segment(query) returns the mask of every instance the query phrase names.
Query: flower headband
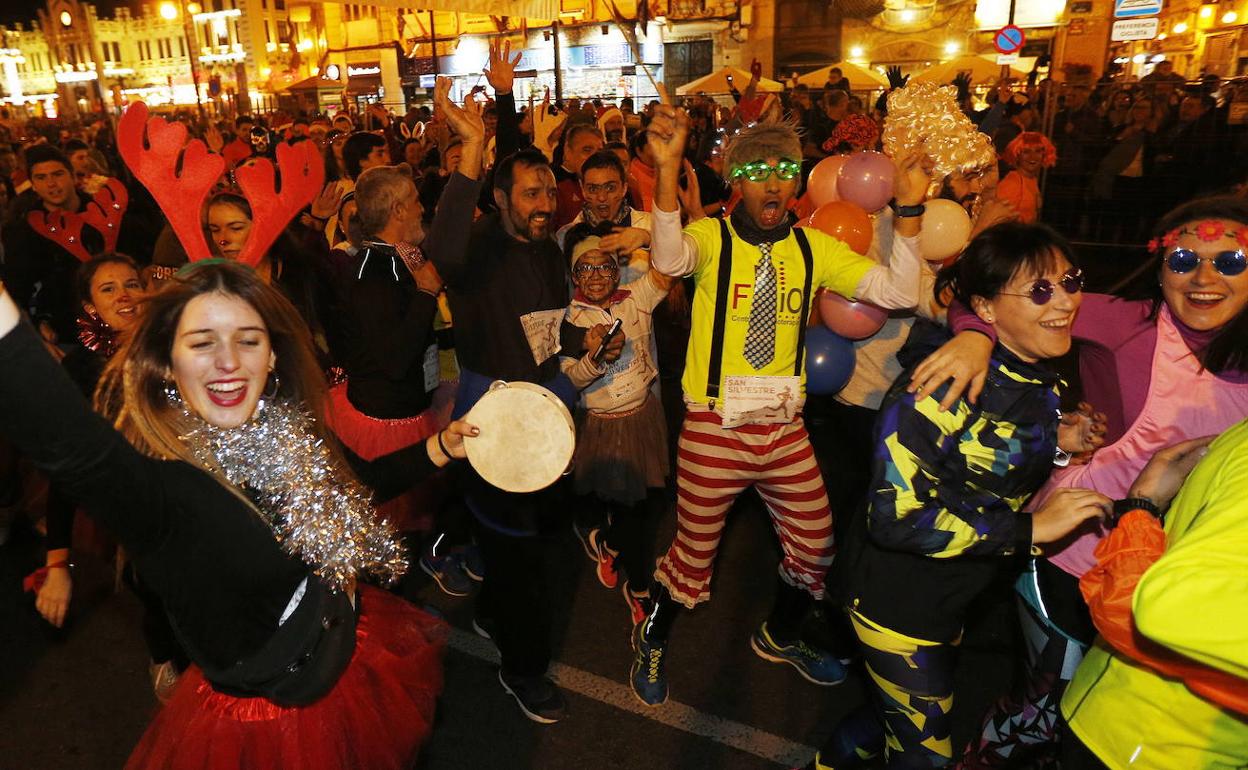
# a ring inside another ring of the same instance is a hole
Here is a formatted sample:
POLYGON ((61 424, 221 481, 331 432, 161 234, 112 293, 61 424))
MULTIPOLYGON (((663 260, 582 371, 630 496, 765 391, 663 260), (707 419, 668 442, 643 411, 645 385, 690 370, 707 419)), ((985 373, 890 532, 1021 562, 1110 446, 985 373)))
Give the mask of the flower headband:
POLYGON ((1241 226, 1229 232, 1222 220, 1208 219, 1196 223, 1194 227, 1186 226, 1172 229, 1159 238, 1153 238, 1147 244, 1148 251, 1157 251, 1164 247, 1168 249, 1176 246, 1180 235, 1194 235, 1204 242, 1212 242, 1220 239, 1227 235, 1234 237, 1240 247, 1248 250, 1248 226, 1241 226))

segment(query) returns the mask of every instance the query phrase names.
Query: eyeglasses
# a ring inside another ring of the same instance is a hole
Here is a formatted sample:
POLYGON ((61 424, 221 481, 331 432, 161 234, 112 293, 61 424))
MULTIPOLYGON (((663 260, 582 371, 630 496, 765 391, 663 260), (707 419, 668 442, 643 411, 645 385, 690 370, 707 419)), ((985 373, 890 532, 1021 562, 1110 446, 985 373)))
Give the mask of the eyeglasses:
POLYGON ((780 181, 789 181, 795 179, 800 173, 802 164, 791 160, 781 160, 774 166, 762 161, 758 161, 745 164, 735 169, 731 177, 735 179, 743 177, 752 182, 762 182, 774 173, 780 181))
MULTIPOLYGON (((1054 297, 1055 289, 1053 282, 1043 278, 1035 281, 1027 292, 1023 293, 997 292, 999 294, 1009 296, 1019 296, 1029 298, 1033 304, 1039 306, 1047 304, 1054 297)), ((1077 268, 1066 272, 1058 282, 1062 289, 1069 295, 1077 294, 1082 290, 1084 282, 1082 270, 1077 268)))
POLYGON ((1167 267, 1174 274, 1185 274, 1197 269, 1202 261, 1209 261, 1215 270, 1223 276, 1236 276, 1244 272, 1248 265, 1248 258, 1242 250, 1230 250, 1222 251, 1212 257, 1201 257, 1191 250, 1183 248, 1177 248, 1169 253, 1165 259, 1167 267))
POLYGON ((606 264, 593 265, 585 264, 578 264, 573 271, 574 275, 580 277, 587 276, 592 273, 602 273, 609 277, 618 274, 618 265, 608 263, 606 264))

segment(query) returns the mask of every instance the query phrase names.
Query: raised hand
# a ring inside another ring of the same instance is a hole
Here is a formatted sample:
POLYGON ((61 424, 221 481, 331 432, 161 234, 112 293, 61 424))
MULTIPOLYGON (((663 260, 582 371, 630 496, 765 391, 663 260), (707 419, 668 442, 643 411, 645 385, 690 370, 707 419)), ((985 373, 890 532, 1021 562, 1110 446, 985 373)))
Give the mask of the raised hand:
POLYGON ((911 149, 903 151, 893 159, 896 170, 894 185, 894 196, 898 205, 907 206, 919 205, 925 200, 927 191, 931 185, 933 164, 932 160, 924 154, 911 149))
POLYGON ((435 104, 450 126, 461 138, 466 143, 474 141, 484 143, 485 129, 481 114, 482 106, 473 99, 469 99, 462 107, 449 99, 451 80, 440 76, 435 83, 435 104))
POLYGON ((489 61, 484 73, 490 85, 499 93, 509 93, 513 90, 515 68, 522 56, 522 52, 517 52, 512 60, 510 41, 504 41, 492 40, 489 45, 489 61))
POLYGON ((957 89, 958 99, 963 100, 970 95, 970 91, 972 80, 969 72, 958 72, 953 79, 952 83, 957 89))
POLYGON ((311 215, 315 218, 323 221, 337 213, 339 204, 343 195, 342 190, 338 182, 331 182, 325 186, 311 204, 311 215))
POLYGON ((209 149, 215 153, 220 153, 225 145, 224 140, 218 128, 215 124, 210 123, 204 133, 204 140, 209 149))
POLYGON ((683 109, 664 104, 656 107, 654 116, 648 128, 648 144, 657 167, 668 166, 677 167, 682 163, 685 146, 689 131, 689 116, 683 109))
POLYGON ((886 73, 890 90, 904 87, 908 81, 909 75, 902 75, 900 66, 895 65, 887 68, 886 73))

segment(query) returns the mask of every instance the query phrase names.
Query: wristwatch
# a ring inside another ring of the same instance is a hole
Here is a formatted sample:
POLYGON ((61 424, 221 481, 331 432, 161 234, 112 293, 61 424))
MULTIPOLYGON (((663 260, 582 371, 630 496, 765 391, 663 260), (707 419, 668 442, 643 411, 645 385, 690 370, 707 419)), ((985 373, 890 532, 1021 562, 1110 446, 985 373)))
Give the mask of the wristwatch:
POLYGON ((912 217, 919 217, 923 215, 925 211, 925 205, 921 204, 910 206, 898 205, 894 199, 889 204, 896 216, 905 218, 912 217))
POLYGON ((1143 497, 1129 497, 1113 501, 1112 509, 1113 519, 1115 523, 1125 514, 1134 510, 1144 510, 1158 520, 1163 519, 1163 514, 1151 499, 1143 497))

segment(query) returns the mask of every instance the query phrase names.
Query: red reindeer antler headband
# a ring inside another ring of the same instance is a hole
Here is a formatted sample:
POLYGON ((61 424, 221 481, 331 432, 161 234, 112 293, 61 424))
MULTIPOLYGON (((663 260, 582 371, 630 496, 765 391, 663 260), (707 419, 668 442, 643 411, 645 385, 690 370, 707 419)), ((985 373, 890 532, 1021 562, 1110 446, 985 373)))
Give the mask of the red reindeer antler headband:
MULTIPOLYGON (((181 123, 169 123, 158 117, 149 118, 145 103, 135 102, 128 107, 119 124, 118 143, 122 155, 128 165, 157 201, 192 262, 208 258, 211 254, 201 223, 201 212, 213 186, 225 168, 224 158, 208 151, 201 140, 186 141, 186 129, 181 123), (177 173, 179 154, 181 158, 181 174, 177 173), (148 141, 144 145, 144 127, 148 141)), ((238 260, 252 266, 257 265, 281 232, 300 210, 315 199, 324 183, 324 164, 311 141, 294 145, 278 144, 277 154, 281 180, 279 192, 273 163, 262 157, 236 170, 235 175, 252 210, 253 226, 238 260)))
POLYGON ((121 182, 110 178, 87 205, 83 212, 54 211, 32 210, 27 215, 27 222, 37 234, 59 245, 83 263, 93 258, 82 242, 82 229, 84 224, 98 231, 104 239, 104 254, 115 251, 121 223, 128 205, 128 194, 121 182))

